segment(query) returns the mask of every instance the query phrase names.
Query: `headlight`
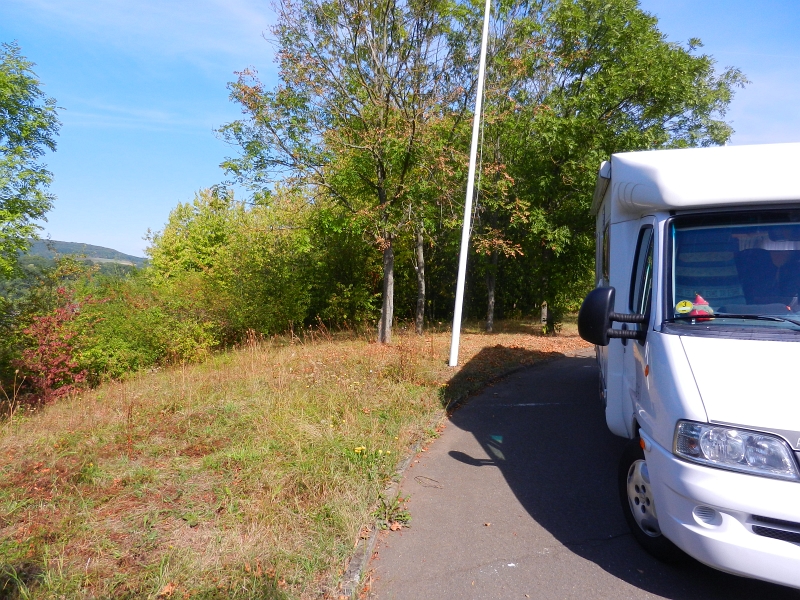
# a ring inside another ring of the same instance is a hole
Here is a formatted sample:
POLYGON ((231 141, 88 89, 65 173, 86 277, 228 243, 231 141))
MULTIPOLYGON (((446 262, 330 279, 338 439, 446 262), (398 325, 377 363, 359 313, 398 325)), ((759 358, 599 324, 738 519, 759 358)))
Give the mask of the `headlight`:
POLYGON ((679 421, 676 428, 673 453, 685 459, 710 466, 770 477, 792 480, 800 480, 800 475, 791 449, 784 440, 776 436, 728 427, 684 421, 679 421))

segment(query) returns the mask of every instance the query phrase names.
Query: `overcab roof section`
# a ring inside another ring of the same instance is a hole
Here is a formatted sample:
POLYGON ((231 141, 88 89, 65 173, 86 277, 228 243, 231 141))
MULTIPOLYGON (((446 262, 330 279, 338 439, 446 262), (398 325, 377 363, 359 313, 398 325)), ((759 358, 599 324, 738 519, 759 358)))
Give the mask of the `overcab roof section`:
POLYGON ((610 201, 613 221, 636 217, 650 211, 693 209, 759 203, 800 202, 800 143, 781 144, 752 145, 631 152, 612 155, 610 165, 604 163, 599 174, 592 212, 596 214, 604 198, 610 201), (610 176, 610 186, 604 185, 610 176))

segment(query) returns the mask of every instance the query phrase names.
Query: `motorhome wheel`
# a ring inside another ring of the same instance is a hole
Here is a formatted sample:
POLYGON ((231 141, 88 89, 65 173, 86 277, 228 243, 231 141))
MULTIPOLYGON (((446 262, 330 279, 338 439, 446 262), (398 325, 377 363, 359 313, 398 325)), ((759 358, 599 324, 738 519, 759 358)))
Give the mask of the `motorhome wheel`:
POLYGON ((665 562, 674 562, 685 557, 683 552, 661 533, 660 529, 646 460, 638 437, 630 441, 623 452, 619 466, 619 488, 621 505, 627 522, 635 539, 648 553, 665 562))

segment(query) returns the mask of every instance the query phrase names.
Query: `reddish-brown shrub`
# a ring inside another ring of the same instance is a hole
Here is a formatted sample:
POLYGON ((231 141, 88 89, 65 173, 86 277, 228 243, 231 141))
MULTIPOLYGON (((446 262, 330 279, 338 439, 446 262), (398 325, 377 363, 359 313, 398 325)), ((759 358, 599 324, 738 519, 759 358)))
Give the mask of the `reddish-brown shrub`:
POLYGON ((28 342, 19 359, 15 363, 29 383, 36 398, 43 402, 48 403, 73 391, 86 380, 86 372, 80 368, 74 357, 74 346, 73 341, 77 334, 71 327, 80 306, 74 301, 70 293, 65 288, 59 287, 57 293, 61 304, 49 313, 33 317, 30 325, 22 331, 28 342))

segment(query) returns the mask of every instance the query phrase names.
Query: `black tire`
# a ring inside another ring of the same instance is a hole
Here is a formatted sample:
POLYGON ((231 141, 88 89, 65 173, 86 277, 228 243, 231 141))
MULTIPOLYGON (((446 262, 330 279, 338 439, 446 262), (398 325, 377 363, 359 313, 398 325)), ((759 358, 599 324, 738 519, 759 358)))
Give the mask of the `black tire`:
POLYGON ((630 441, 623 452, 619 465, 618 476, 618 484, 621 506, 627 523, 636 541, 650 554, 661 561, 672 563, 685 559, 687 555, 661 533, 649 484, 649 480, 644 453, 640 445, 640 439, 637 437, 630 441), (628 491, 629 479, 634 487, 634 498, 630 500, 628 491), (634 481, 643 475, 647 485, 636 486, 634 481), (638 519, 634 515, 634 511, 638 511, 638 519))

